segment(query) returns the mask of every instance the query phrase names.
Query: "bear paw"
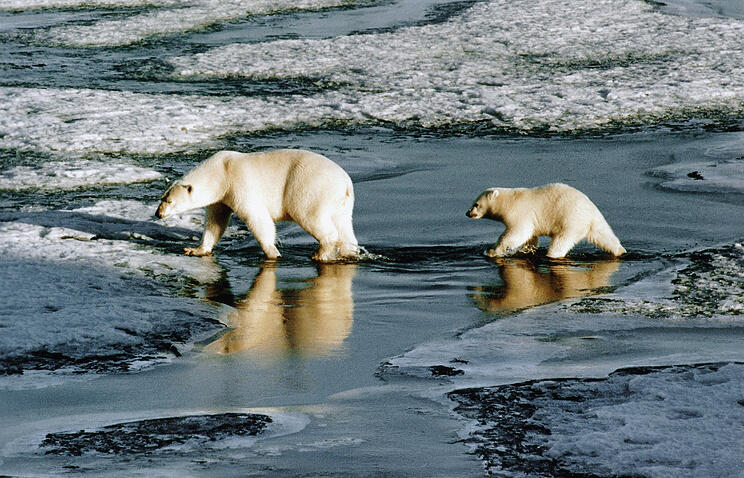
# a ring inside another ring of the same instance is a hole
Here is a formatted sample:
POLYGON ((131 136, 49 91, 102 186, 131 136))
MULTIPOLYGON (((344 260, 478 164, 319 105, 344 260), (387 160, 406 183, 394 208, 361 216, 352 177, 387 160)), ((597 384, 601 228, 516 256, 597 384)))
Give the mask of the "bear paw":
POLYGON ((484 250, 484 255, 488 257, 494 258, 495 257, 503 257, 509 254, 505 253, 502 253, 496 249, 492 248, 485 251, 484 250))
POLYGON ((207 251, 203 249, 196 247, 198 248, 184 248, 184 254, 188 256, 205 256, 210 255, 213 253, 211 251, 207 251))

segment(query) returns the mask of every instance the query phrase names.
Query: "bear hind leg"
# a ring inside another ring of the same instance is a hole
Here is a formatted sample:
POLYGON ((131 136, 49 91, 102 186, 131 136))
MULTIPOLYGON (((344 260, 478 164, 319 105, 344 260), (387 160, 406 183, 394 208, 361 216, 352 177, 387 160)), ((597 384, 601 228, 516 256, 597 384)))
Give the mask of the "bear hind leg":
POLYGON ((338 239, 337 246, 339 253, 342 257, 354 257, 358 256, 359 252, 358 242, 355 236, 353 228, 352 217, 350 213, 343 212, 338 214, 333 217, 333 222, 338 233, 338 239))
POLYGON ((547 252, 547 257, 552 258, 564 258, 578 241, 570 235, 562 234, 551 237, 553 238, 547 252))
POLYGON ((598 226, 594 224, 587 235, 587 240, 598 247, 616 256, 621 256, 627 252, 607 223, 598 226))
POLYGON ((315 260, 323 262, 331 261, 338 258, 338 254, 339 232, 330 214, 325 212, 321 212, 310 217, 296 222, 306 231, 317 240, 319 244, 319 248, 312 257, 315 260))

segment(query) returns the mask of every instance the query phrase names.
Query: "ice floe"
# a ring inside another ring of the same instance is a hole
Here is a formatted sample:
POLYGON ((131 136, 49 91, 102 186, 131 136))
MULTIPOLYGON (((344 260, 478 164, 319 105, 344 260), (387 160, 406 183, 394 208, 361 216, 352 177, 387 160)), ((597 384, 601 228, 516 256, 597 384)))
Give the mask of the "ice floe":
MULTIPOLYGON (((370 125, 393 125, 400 128, 421 128, 528 133, 592 132, 693 120, 736 121, 744 110, 744 77, 740 74, 744 53, 739 40, 744 36, 744 20, 725 18, 690 18, 664 14, 641 0, 619 3, 609 0, 594 2, 543 0, 537 2, 496 0, 478 3, 446 21, 379 32, 320 39, 279 40, 248 44, 231 44, 190 55, 162 59, 174 68, 168 81, 221 81, 226 78, 251 82, 301 80, 316 85, 312 91, 251 96, 168 95, 82 89, 0 87, 0 148, 78 154, 97 152, 158 153, 218 147, 226 135, 278 129, 370 125)), ((158 20, 152 28, 165 34, 169 22, 158 20)), ((184 12, 187 8, 157 10, 142 15, 184 12)))
MULTIPOLYGON (((0 285, 4 291, 0 316, 0 363, 5 374, 16 374, 31 370, 53 370, 64 369, 94 371, 129 370, 182 353, 178 350, 202 335, 220 327, 208 305, 197 300, 174 296, 168 285, 181 289, 189 285, 217 281, 221 270, 212 258, 194 258, 159 252, 156 246, 166 240, 190 238, 198 233, 194 228, 168 227, 136 217, 127 219, 103 214, 106 205, 96 205, 85 211, 39 211, 4 214, 0 223, 0 249, 4 266, 0 275, 0 285)), ((149 209, 130 203, 117 209, 123 211, 149 209)))
POLYGON ((691 319, 708 319, 725 322, 744 323, 744 246, 738 243, 731 246, 693 252, 685 256, 685 264, 677 267, 670 277, 671 290, 665 294, 643 294, 638 292, 647 285, 647 281, 642 281, 619 291, 615 297, 584 298, 567 306, 569 310, 576 312, 601 313, 639 314, 648 317, 680 321, 691 319))
POLYGON ((722 161, 709 161, 697 163, 678 163, 661 167, 650 172, 652 176, 661 178, 660 186, 667 189, 686 192, 731 193, 744 194, 744 157, 722 161))
MULTIPOLYGON (((200 0, 195 2, 177 1, 144 1, 122 0, 89 2, 52 0, 47 2, 33 2, 34 8, 107 7, 156 7, 123 18, 109 19, 102 19, 86 25, 67 25, 54 27, 36 34, 36 41, 71 47, 105 47, 131 45, 154 37, 188 32, 205 28, 221 23, 239 20, 258 15, 268 15, 303 10, 320 10, 329 8, 353 5, 358 2, 351 0, 304 0, 300 1, 280 0, 200 0)), ((29 8, 17 2, 5 7, 10 9, 29 8)))
POLYGON ((153 419, 109 425, 99 429, 70 432, 48 433, 40 446, 46 454, 77 456, 89 453, 120 455, 134 455, 181 447, 186 444, 192 447, 198 444, 220 441, 236 437, 254 437, 261 434, 272 421, 271 417, 265 415, 237 413, 225 413, 209 415, 191 415, 153 419))
POLYGON ((161 153, 214 147, 220 144, 218 138, 230 133, 246 133, 292 126, 322 126, 326 118, 345 116, 335 108, 338 103, 327 97, 305 97, 299 96, 256 98, 248 97, 226 98, 190 95, 155 95, 115 91, 71 89, 0 88, 0 147, 22 151, 38 151, 55 154, 75 153, 81 155, 94 152, 161 153))
POLYGON ((744 409, 742 402, 744 363, 732 363, 617 370, 606 379, 590 380, 569 379, 537 381, 511 385, 459 390, 448 395, 460 404, 455 411, 475 421, 468 434, 474 453, 482 459, 489 474, 507 477, 530 476, 633 476, 660 477, 738 476, 744 456, 741 444, 744 439, 744 409))
POLYGON ((714 112, 736 116, 744 105, 744 82, 738 72, 744 59, 739 39, 744 35, 744 22, 731 19, 693 19, 661 14, 643 1, 618 2, 606 0, 589 4, 579 1, 542 0, 538 2, 522 1, 494 1, 476 4, 465 13, 441 24, 403 28, 391 32, 322 39, 283 40, 258 44, 234 44, 171 60, 179 78, 322 78, 346 94, 340 110, 350 108, 376 120, 403 125, 435 126, 492 122, 495 127, 525 131, 539 130, 561 132, 669 121, 714 112))
POLYGON ((18 190, 34 188, 49 189, 69 189, 102 185, 119 184, 126 184, 155 181, 163 177, 160 173, 151 169, 123 164, 114 164, 91 160, 77 160, 72 161, 46 162, 36 167, 28 166, 18 166, 0 171, 0 190, 18 190))
POLYGON ((183 4, 183 0, 4 0, 0 6, 0 10, 21 11, 43 9, 53 9, 92 8, 106 8, 139 7, 170 6, 183 4))
POLYGON ((643 271, 630 284, 616 288, 613 292, 597 290, 590 297, 563 298, 563 302, 529 309, 517 315, 504 315, 499 291, 493 292, 495 307, 483 307, 489 303, 488 290, 480 290, 473 298, 476 306, 493 316, 489 324, 465 331, 453 338, 424 343, 401 355, 388 359, 379 370, 382 377, 418 377, 461 384, 506 383, 532 378, 598 376, 624 366, 739 360, 744 321, 744 246, 734 244, 682 254, 678 257, 658 260, 656 271, 643 271))

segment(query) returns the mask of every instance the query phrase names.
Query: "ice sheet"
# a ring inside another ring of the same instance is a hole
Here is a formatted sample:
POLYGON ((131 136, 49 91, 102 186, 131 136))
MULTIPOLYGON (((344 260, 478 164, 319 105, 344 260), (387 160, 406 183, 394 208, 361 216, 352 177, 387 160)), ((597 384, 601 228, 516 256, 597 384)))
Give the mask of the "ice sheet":
POLYGON ((454 392, 451 396, 461 404, 459 412, 476 421, 469 434, 474 452, 482 457, 489 473, 507 477, 566 475, 672 477, 739 476, 744 455, 743 439, 744 411, 742 404, 744 364, 733 364, 630 369, 614 372, 607 379, 592 381, 573 380, 547 381, 454 392))
POLYGON ((81 8, 104 8, 162 6, 177 5, 185 3, 181 0, 5 0, 0 5, 0 10, 20 11, 42 9, 81 8))
POLYGON ((56 154, 82 154, 94 152, 161 153, 214 147, 220 144, 218 138, 229 133, 252 132, 290 126, 319 126, 329 117, 348 117, 334 108, 338 103, 327 97, 304 97, 296 96, 267 98, 251 97, 224 98, 203 96, 153 95, 114 91, 68 89, 0 88, 0 147, 22 151, 40 151, 56 154))
MULTIPOLYGON (((354 0, 304 0, 300 1, 280 0, 201 0, 196 2, 117 2, 99 2, 98 6, 131 6, 170 5, 178 8, 164 8, 137 14, 120 19, 102 19, 88 25, 58 26, 35 35, 37 41, 70 47, 126 46, 157 36, 169 35, 203 29, 220 23, 239 20, 256 15, 267 15, 302 10, 318 10, 356 4, 354 0)), ((76 6, 88 6, 89 2, 81 3, 76 6)))
POLYGON ((19 190, 32 188, 55 189, 72 189, 97 185, 126 184, 155 181, 163 177, 160 173, 151 169, 124 164, 113 164, 105 162, 90 160, 78 160, 73 161, 47 162, 36 167, 26 166, 18 166, 0 171, 0 190, 19 190))

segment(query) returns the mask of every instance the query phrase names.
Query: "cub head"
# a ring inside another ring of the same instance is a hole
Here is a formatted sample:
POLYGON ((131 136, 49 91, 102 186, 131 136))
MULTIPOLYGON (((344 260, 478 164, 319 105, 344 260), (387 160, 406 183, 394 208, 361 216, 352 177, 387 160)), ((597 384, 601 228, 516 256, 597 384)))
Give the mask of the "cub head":
POLYGON ((156 215, 158 218, 162 219, 194 208, 192 195, 193 191, 193 186, 189 184, 185 184, 180 181, 176 181, 167 189, 161 198, 161 202, 157 210, 156 215))
POLYGON ((467 217, 474 219, 479 219, 487 215, 491 209, 492 203, 499 193, 499 191, 495 188, 490 188, 481 193, 470 208, 466 213, 467 217))

